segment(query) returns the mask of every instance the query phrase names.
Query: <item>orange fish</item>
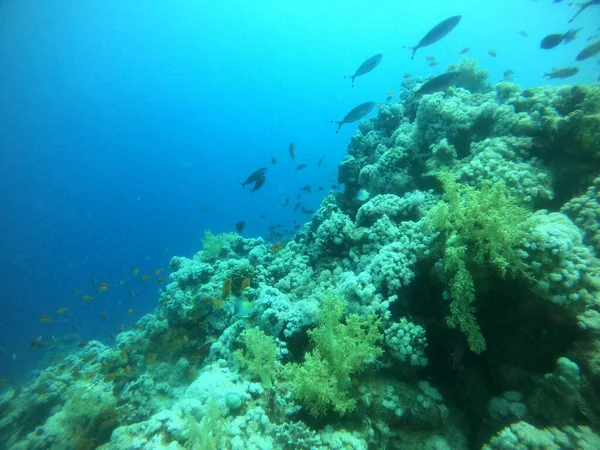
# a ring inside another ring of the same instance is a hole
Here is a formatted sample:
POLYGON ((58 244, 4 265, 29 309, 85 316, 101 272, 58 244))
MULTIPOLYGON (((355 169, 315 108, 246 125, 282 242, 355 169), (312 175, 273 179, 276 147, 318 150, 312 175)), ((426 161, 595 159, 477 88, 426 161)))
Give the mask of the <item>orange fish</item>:
POLYGON ((147 275, 143 275, 141 278, 142 281, 147 281, 151 279, 152 277, 152 275, 146 274, 147 275))
POLYGON ((81 297, 82 300, 87 302, 88 301, 92 301, 93 299, 93 297, 89 295, 85 295, 81 297))
POLYGON ((241 289, 242 294, 250 285, 251 281, 252 280, 248 277, 247 277, 242 280, 241 289))
POLYGON ((497 55, 497 52, 494 50, 488 50, 487 52, 489 56, 494 57, 498 56, 497 55))
POLYGON ((60 308, 56 310, 56 313, 61 315, 66 313, 69 312, 69 308, 62 307, 64 308, 60 308))
POLYGON ((139 272, 139 267, 135 267, 132 271, 132 273, 131 271, 132 276, 137 276, 139 272))
POLYGON ((225 299, 231 294, 232 286, 232 280, 230 279, 225 279, 223 282, 222 288, 221 299, 225 299))
POLYGON ((97 289, 97 292, 100 293, 104 292, 110 289, 110 284, 106 283, 103 282, 102 284, 101 282, 97 289))
POLYGON ((136 310, 131 308, 130 309, 129 307, 127 312, 130 314, 132 314, 136 312, 136 310))
POLYGON ((202 301, 202 303, 207 304, 213 303, 212 302, 212 298, 209 296, 205 297, 202 301))
POLYGON ((218 299, 216 299, 215 301, 214 299, 213 306, 216 308, 221 308, 222 304, 222 300, 218 299))
POLYGON ((41 315, 39 319, 39 323, 46 324, 52 323, 52 318, 46 315, 41 315))

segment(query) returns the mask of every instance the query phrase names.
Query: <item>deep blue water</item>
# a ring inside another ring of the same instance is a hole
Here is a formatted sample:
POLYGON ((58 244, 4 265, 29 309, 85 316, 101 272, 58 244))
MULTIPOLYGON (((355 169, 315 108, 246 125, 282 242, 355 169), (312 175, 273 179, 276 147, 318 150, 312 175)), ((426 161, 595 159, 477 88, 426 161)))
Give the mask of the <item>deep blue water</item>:
MULTIPOLYGON (((307 184, 329 187, 357 124, 344 126, 338 136, 330 120, 340 120, 353 106, 365 101, 384 101, 387 89, 397 93, 404 72, 421 76, 442 73, 464 46, 490 73, 490 81, 497 82, 510 67, 521 85, 537 86, 544 71, 574 64, 574 57, 600 25, 600 7, 591 7, 571 25, 585 28, 577 40, 550 51, 539 50, 539 41, 549 33, 567 31, 574 8, 550 0, 378 1, 184 1, 164 2, 2 0, 0 4, 0 346, 0 378, 17 379, 37 364, 40 352, 28 347, 34 337, 65 336, 75 324, 81 328, 77 339, 107 339, 123 323, 126 327, 156 306, 159 286, 154 278, 144 284, 139 276, 167 266, 172 255, 191 255, 198 251, 206 228, 216 233, 234 230, 236 221, 246 220, 245 236, 266 236, 268 225, 279 223, 292 228, 292 220, 305 221, 310 217, 292 209, 300 186, 307 184), (427 30, 444 18, 462 13, 462 22, 448 37, 431 47, 420 50, 413 62, 403 45, 415 45, 427 30), (342 76, 351 75, 362 61, 377 52, 385 55, 378 69, 356 81, 354 89, 342 76), (253 193, 239 185, 255 168, 269 166, 265 188, 253 193), (296 172, 287 152, 290 140, 296 143, 298 162, 309 164, 307 170, 296 172), (111 290, 98 294, 94 280, 111 284, 111 290), (430 68, 424 56, 433 54, 442 65, 430 68), (52 316, 52 324, 39 324, 40 315, 52 316), (79 296, 88 293, 96 298, 91 303, 81 301, 79 296), (56 315, 56 308, 69 307, 69 314, 56 315), (129 274, 135 266, 141 269, 135 280, 129 274), (323 167, 315 167, 320 155, 325 155, 323 167), (269 164, 271 155, 279 159, 276 167, 269 164), (486 52, 493 49, 499 55, 492 59, 486 52), (290 207, 279 206, 289 195, 290 207)), ((598 77, 597 57, 578 64, 580 73, 562 83, 591 83, 598 77)), ((304 207, 316 209, 327 190, 303 196, 304 207)))

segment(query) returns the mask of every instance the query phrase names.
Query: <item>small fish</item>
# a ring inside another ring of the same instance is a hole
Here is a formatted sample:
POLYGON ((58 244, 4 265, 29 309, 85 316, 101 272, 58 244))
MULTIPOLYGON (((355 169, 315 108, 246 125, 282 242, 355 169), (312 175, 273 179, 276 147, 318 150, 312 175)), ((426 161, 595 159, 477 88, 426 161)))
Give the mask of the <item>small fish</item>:
POLYGON ((152 277, 152 275, 148 274, 146 274, 141 277, 141 280, 145 282, 151 279, 152 277))
POLYGON ((109 340, 113 340, 113 341, 115 340, 115 336, 111 333, 109 333, 111 332, 107 333, 107 335, 109 339, 109 340))
POLYGON ((249 287, 251 283, 251 278, 249 277, 247 277, 242 280, 240 291, 242 293, 249 287))
POLYGON ((236 231, 238 234, 242 234, 244 230, 245 226, 245 221, 240 221, 236 223, 236 231))
POLYGON ((575 29, 571 29, 563 34, 563 40, 564 44, 567 44, 576 39, 579 33, 583 28, 583 27, 575 29))
POLYGON ((93 297, 89 295, 85 295, 81 297, 81 300, 88 302, 86 301, 92 301, 93 299, 93 297))
POLYGON ((80 330, 78 326, 74 325, 75 326, 72 326, 71 330, 74 332, 79 332, 79 330, 80 330))
POLYGON ((213 303, 213 307, 218 309, 222 307, 222 300, 220 299, 215 299, 213 303))
POLYGON ((461 74, 460 72, 447 72, 440 75, 433 77, 421 85, 415 92, 417 95, 421 95, 430 94, 440 91, 442 91, 446 89, 457 81, 461 74))
POLYGON ((255 171, 250 175, 248 177, 242 184, 243 189, 245 185, 255 183, 265 176, 267 170, 266 166, 265 168, 260 168, 255 171))
POLYGON ((314 210, 302 207, 302 209, 301 207, 302 213, 307 214, 313 214, 314 212, 314 210))
POLYGON ((438 66, 440 63, 439 62, 434 60, 435 61, 431 61, 428 65, 428 66, 433 67, 438 66))
POLYGON ((413 75, 410 73, 405 73, 403 76, 404 79, 407 79, 412 77, 413 75))
POLYGON ((277 163, 277 159, 274 157, 272 157, 271 156, 270 161, 272 165, 276 165, 277 163))
POLYGON ((157 279, 157 283, 160 284, 165 283, 163 282, 167 279, 164 277, 159 278, 157 279))
POLYGON ((168 253, 168 247, 167 246, 163 246, 163 251, 166 253, 168 253))
POLYGON ((528 38, 528 34, 525 30, 521 30, 520 32, 519 30, 519 35, 526 38, 527 36, 528 38))
POLYGON ((246 299, 241 299, 236 302, 235 316, 241 318, 248 318, 252 314, 254 307, 253 303, 246 299))
POLYGON ((427 56, 425 56, 425 58, 427 61, 431 61, 435 60, 435 56, 429 55, 427 56))
POLYGON ((508 69, 504 72, 503 76, 503 80, 506 81, 513 81, 514 79, 514 71, 510 69, 508 69))
POLYGON ((301 164, 297 165, 297 166, 295 170, 298 171, 305 169, 307 166, 307 164, 301 164))
POLYGON ((340 121, 332 121, 331 123, 339 124, 335 134, 339 133, 339 131, 344 124, 351 123, 357 121, 361 119, 370 113, 375 106, 375 102, 366 102, 357 106, 348 112, 344 118, 340 121))
POLYGON ((136 276, 138 275, 140 269, 138 268, 140 267, 136 267, 132 270, 131 275, 135 277, 136 276))
POLYGON ((467 47, 464 47, 459 53, 459 55, 462 55, 466 53, 471 49, 467 47))
POLYGON ((103 312, 99 315, 104 319, 108 319, 107 314, 103 312))
POLYGON ((63 307, 56 310, 56 312, 57 314, 62 315, 70 311, 69 308, 63 307))
POLYGON ((41 315, 39 319, 39 323, 46 324, 52 323, 52 318, 46 315, 41 315))
POLYGON ((404 48, 412 49, 413 51, 411 58, 411 60, 414 59, 415 54, 418 49, 423 47, 428 46, 438 41, 444 37, 448 34, 457 26, 461 19, 461 15, 457 15, 446 19, 439 23, 426 33, 424 37, 420 40, 416 46, 405 46, 404 48))
POLYGON ((77 289, 73 289, 72 291, 72 295, 78 295, 82 292, 81 291, 77 289))
POLYGON ((497 52, 494 50, 489 50, 488 49, 487 54, 492 57, 496 57, 497 56, 497 52))
POLYGON ((547 36, 543 38, 540 44, 540 48, 543 49, 550 49, 554 48, 560 44, 563 40, 564 39, 563 34, 559 33, 555 33, 547 36))
POLYGON ((294 207, 293 211, 294 209, 294 211, 298 210, 301 206, 301 204, 299 201, 294 207))
POLYGON ((123 285, 127 283, 127 280, 120 280, 119 283, 121 285, 123 285))
POLYGON ((352 87, 354 87, 355 78, 364 75, 368 73, 378 66, 382 59, 382 54, 376 54, 366 60, 359 66, 354 75, 350 76, 346 76, 343 78, 350 78, 352 81, 352 87))
POLYGON ((100 283, 100 284, 97 288, 97 292, 100 293, 104 292, 110 289, 110 284, 103 282, 104 283, 100 283))
MULTIPOLYGON (((317 163, 317 167, 320 168, 322 166, 324 159, 325 155, 322 155, 319 159, 317 163)), ((390 92, 392 91, 387 91, 390 92)), ((391 95, 390 93, 389 95, 391 95)))
POLYGON ((586 41, 590 41, 599 37, 600 37, 600 33, 597 33, 587 38, 586 41))
POLYGON ((543 75, 542 78, 547 77, 550 79, 564 79, 572 76, 578 73, 579 69, 575 67, 566 67, 557 69, 553 68, 552 71, 543 75))
POLYGON ((295 161, 295 146, 293 142, 290 142, 289 147, 289 153, 291 158, 294 163, 295 161))
POLYGON ((156 275, 160 275, 163 271, 164 269, 162 268, 158 268, 160 269, 156 269, 154 273, 156 275))
POLYGON ((121 333, 123 333, 125 330, 125 328, 123 324, 120 324, 118 328, 118 332, 121 333))
POLYGON ((128 314, 133 314, 137 311, 136 310, 132 308, 128 308, 128 314))
POLYGON ((134 291, 130 291, 129 294, 129 296, 133 298, 137 296, 136 295, 134 291))
POLYGON ((594 56, 600 53, 600 39, 584 48, 576 57, 577 62, 578 61, 582 61, 594 56))
POLYGON ((370 196, 370 194, 366 189, 362 188, 357 192, 356 199, 359 201, 364 202, 368 200, 370 196))
POLYGON ((305 185, 299 189, 302 191, 304 191, 308 193, 311 193, 311 186, 309 185, 305 185))
POLYGON ((288 206, 290 201, 289 196, 282 202, 281 206, 284 207, 288 206))

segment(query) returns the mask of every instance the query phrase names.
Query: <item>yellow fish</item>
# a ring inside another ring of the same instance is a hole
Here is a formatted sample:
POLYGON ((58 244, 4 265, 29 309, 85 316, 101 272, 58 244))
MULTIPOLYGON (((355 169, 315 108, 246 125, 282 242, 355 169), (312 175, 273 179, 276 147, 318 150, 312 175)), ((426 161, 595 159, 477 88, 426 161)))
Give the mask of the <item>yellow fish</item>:
POLYGON ((56 310, 56 313, 61 315, 66 313, 69 312, 69 308, 62 307, 64 308, 60 308, 56 310))
POLYGON ((152 277, 152 275, 146 274, 147 275, 143 275, 141 278, 142 281, 147 281, 151 279, 152 277))
POLYGON ((155 272, 154 271, 155 275, 159 275, 163 272, 163 268, 161 268, 157 269, 155 272))
POLYGON ((131 271, 132 276, 137 276, 139 272, 139 267, 135 267, 132 271, 132 273, 131 271))
POLYGON ((41 315, 39 319, 39 322, 43 324, 48 324, 52 322, 52 320, 49 316, 45 315, 41 315))
POLYGON ((128 311, 129 314, 132 314, 136 312, 135 309, 129 308, 128 311))
POLYGON ((97 289, 97 292, 100 293, 104 292, 110 289, 110 285, 107 283, 100 283, 100 284, 97 289))
POLYGON ((93 300, 93 297, 89 295, 85 295, 80 298, 84 301, 89 301, 93 300))

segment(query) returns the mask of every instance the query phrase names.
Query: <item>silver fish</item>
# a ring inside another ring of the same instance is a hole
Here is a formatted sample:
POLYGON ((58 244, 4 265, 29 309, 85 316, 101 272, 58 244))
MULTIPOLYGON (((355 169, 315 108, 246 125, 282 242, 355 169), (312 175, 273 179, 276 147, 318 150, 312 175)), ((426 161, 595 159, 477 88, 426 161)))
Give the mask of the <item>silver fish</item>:
POLYGON ((350 78, 352 81, 352 87, 354 87, 354 82, 356 77, 364 75, 368 73, 374 69, 381 62, 382 58, 382 54, 376 54, 363 62, 352 76, 346 76, 343 78, 350 78))
POLYGON ((343 124, 354 122, 361 119, 371 112, 375 105, 375 102, 366 102, 357 106, 350 111, 346 115, 341 121, 334 121, 330 122, 338 124, 338 129, 336 130, 336 134, 338 133, 343 124))
POLYGON ((434 77, 428 80, 415 91, 415 94, 420 95, 431 94, 440 91, 444 90, 457 81, 461 74, 460 72, 447 72, 440 75, 434 77))
POLYGON ((576 60, 578 61, 582 61, 589 58, 594 56, 600 53, 600 40, 599 40, 595 42, 594 42, 586 47, 576 56, 576 60))
POLYGON ((413 50, 411 60, 413 59, 417 50, 422 47, 428 46, 438 41, 444 37, 448 34, 457 26, 460 21, 462 16, 458 15, 446 19, 438 24, 434 27, 421 39, 417 45, 413 47, 409 46, 404 47, 413 50))

